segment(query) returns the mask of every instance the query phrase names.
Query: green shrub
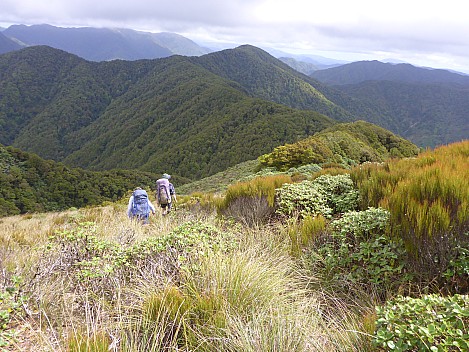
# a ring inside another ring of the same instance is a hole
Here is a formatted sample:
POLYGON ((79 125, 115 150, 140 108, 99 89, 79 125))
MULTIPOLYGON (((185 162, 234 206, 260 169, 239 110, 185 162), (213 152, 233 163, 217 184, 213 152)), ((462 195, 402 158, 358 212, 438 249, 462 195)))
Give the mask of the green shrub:
POLYGON ((356 208, 358 204, 358 192, 354 187, 353 183, 349 175, 345 174, 335 176, 325 175, 318 177, 313 181, 308 180, 295 184, 286 184, 277 190, 277 213, 284 215, 292 215, 297 214, 301 217, 308 215, 316 216, 321 215, 328 217, 334 214, 352 210, 356 208))
POLYGON ((327 200, 327 204, 332 210, 334 214, 347 212, 356 209, 358 205, 359 194, 349 174, 340 174, 335 176, 329 175, 323 175, 315 178, 314 183, 319 185, 327 200))
MULTIPOLYGON (((443 274, 442 273, 443 281, 440 286, 446 286, 448 292, 469 292, 469 248, 458 245, 454 248, 455 255, 449 260, 449 264, 443 274)), ((469 232, 465 235, 469 237, 469 232)))
POLYGON ((384 306, 376 308, 377 318, 376 331, 374 337, 374 344, 387 350, 399 351, 469 351, 469 335, 468 331, 469 321, 469 296, 457 295, 450 297, 444 297, 437 295, 426 295, 419 298, 413 298, 399 296, 387 302, 384 306))
POLYGON ((316 163, 321 163, 333 158, 333 154, 326 144, 321 141, 315 139, 309 138, 293 144, 288 144, 281 146, 275 148, 271 153, 260 156, 258 159, 261 165, 269 167, 274 167, 281 171, 285 171, 293 167, 298 167, 302 165, 316 163))
POLYGON ((346 213, 340 218, 331 222, 330 226, 336 238, 340 238, 347 239, 348 242, 355 245, 363 241, 372 239, 378 234, 384 234, 386 229, 389 224, 390 212, 382 208, 375 208, 371 207, 363 211, 351 211, 346 213))
POLYGON ((330 224, 331 234, 318 241, 317 248, 312 254, 312 260, 313 270, 321 274, 325 281, 335 284, 342 283, 344 288, 348 288, 345 283, 371 288, 383 298, 389 293, 394 292, 408 281, 410 277, 405 271, 405 249, 401 240, 394 241, 384 234, 389 221, 389 213, 383 209, 370 208, 366 211, 345 213, 342 218, 334 221, 330 224))
POLYGON ((136 243, 121 244, 114 242, 99 239, 96 233, 96 223, 81 223, 68 230, 58 232, 51 237, 37 266, 34 282, 41 284, 61 275, 65 275, 69 280, 70 289, 74 289, 78 292, 91 292, 112 302, 115 298, 116 293, 115 286, 117 281, 123 284, 150 272, 160 277, 176 277, 181 274, 181 270, 193 265, 197 265, 197 259, 212 252, 223 251, 229 251, 237 245, 237 240, 232 234, 221 230, 211 224, 200 222, 191 221, 181 225, 168 234, 150 237, 136 243))
POLYGON ((322 167, 317 164, 307 164, 297 167, 295 167, 288 169, 287 173, 290 175, 300 175, 309 176, 323 169, 322 168, 322 167))
POLYGON ((8 347, 13 345, 16 339, 18 331, 15 328, 14 319, 17 317, 21 317, 23 313, 22 305, 26 298, 19 288, 22 280, 19 276, 13 276, 11 280, 11 285, 5 287, 0 290, 0 350, 4 352, 3 348, 8 347))
POLYGON ((308 215, 314 216, 321 215, 328 217, 332 214, 333 210, 328 206, 326 197, 320 186, 316 183, 312 181, 307 180, 300 183, 294 184, 285 184, 277 190, 277 213, 288 216, 298 215, 301 219, 302 218, 308 215))

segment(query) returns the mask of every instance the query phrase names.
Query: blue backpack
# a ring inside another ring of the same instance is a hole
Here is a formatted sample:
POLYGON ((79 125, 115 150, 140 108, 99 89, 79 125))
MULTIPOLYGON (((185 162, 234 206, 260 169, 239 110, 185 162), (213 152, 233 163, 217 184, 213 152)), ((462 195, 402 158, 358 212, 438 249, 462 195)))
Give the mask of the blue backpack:
POLYGON ((135 190, 133 194, 133 199, 132 212, 133 216, 146 215, 150 213, 150 208, 148 202, 148 196, 146 191, 144 190, 135 190))

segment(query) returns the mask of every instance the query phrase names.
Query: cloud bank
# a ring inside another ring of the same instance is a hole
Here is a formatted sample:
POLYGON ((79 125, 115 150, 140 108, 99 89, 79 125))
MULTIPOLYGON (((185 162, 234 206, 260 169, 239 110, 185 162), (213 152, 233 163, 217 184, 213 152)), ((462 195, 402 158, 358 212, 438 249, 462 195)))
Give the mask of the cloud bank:
POLYGON ((0 5, 0 22, 6 24, 38 24, 45 23, 58 26, 82 26, 127 28, 155 32, 175 32, 199 42, 226 42, 234 45, 247 44, 273 48, 293 53, 316 54, 347 60, 380 59, 393 59, 436 68, 447 68, 469 73, 469 12, 465 11, 463 0, 448 0, 444 2, 431 0, 396 0, 392 2, 384 2, 364 0, 330 0, 321 2, 308 0, 230 0, 226 1, 212 0, 135 0, 131 2, 127 0, 50 0, 46 1, 30 0, 3 0, 0 5))

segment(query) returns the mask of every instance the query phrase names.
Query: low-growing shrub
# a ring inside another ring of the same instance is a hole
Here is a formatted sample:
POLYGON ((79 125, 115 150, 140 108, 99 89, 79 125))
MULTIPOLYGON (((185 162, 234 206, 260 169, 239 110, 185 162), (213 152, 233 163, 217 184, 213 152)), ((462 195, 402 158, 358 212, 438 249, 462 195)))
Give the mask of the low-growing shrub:
MULTIPOLYGON (((84 299, 86 295, 91 294, 88 304, 101 301, 105 301, 112 305, 122 293, 115 287, 123 287, 130 283, 144 279, 156 282, 163 282, 169 278, 178 281, 185 270, 197 265, 199 258, 218 251, 224 252, 229 251, 237 245, 237 240, 231 233, 221 230, 215 226, 207 223, 191 221, 181 225, 168 234, 150 237, 137 242, 120 243, 99 239, 96 235, 96 225, 91 223, 79 224, 74 228, 59 232, 50 238, 50 242, 42 250, 41 258, 34 269, 36 274, 28 284, 28 289, 37 292, 51 292, 51 301, 55 301, 54 290, 45 288, 59 279, 65 290, 84 299)), ((77 315, 82 313, 77 304, 77 315)), ((61 314, 55 311, 47 314, 61 314)), ((32 299, 43 300, 34 296, 32 299)))
POLYGON ((20 287, 22 279, 14 275, 11 279, 11 285, 0 288, 0 351, 8 351, 3 348, 7 348, 13 345, 17 336, 17 331, 14 324, 15 318, 23 316, 22 302, 26 300, 26 298, 21 291, 20 287))
POLYGON ((376 308, 377 314, 376 330, 373 341, 375 345, 387 350, 402 352, 407 351, 433 351, 437 352, 454 351, 469 351, 469 296, 459 295, 444 297, 437 295, 425 295, 419 298, 415 298, 399 296, 389 301, 384 305, 376 308))
POLYGON ((308 180, 295 184, 286 184, 277 190, 277 213, 290 216, 296 214, 303 217, 309 214, 313 216, 320 215, 328 217, 334 214, 341 213, 355 209, 358 204, 358 192, 354 187, 353 183, 349 175, 344 174, 335 176, 327 175, 323 175, 317 178, 313 181, 308 180))
POLYGON ((313 216, 322 215, 328 218, 332 213, 332 209, 327 204, 327 200, 319 185, 311 181, 307 180, 300 183, 294 184, 285 184, 277 190, 277 213, 287 216, 298 216, 302 218, 309 215, 313 216))
MULTIPOLYGON (((405 250, 402 240, 393 240, 386 235, 386 230, 389 220, 389 213, 383 209, 370 208, 366 211, 345 213, 342 218, 334 221, 330 224, 331 233, 320 238, 317 242, 315 250, 311 252, 312 260, 312 270, 318 272, 325 282, 340 286, 340 282, 371 288, 384 299, 390 293, 395 292, 412 278, 405 272, 405 250)), ((347 284, 342 286, 347 289, 347 284)))
POLYGON ((355 210, 358 206, 359 194, 349 174, 340 174, 335 176, 329 175, 323 175, 315 178, 313 182, 319 185, 327 200, 328 205, 332 210, 334 214, 355 210))

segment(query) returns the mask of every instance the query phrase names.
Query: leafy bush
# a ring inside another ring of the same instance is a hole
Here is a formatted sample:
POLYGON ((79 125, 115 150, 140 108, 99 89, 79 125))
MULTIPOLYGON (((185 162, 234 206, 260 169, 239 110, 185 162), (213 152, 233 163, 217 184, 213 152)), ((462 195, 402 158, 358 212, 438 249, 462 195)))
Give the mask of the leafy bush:
POLYGON ((392 292, 400 286, 406 283, 410 278, 405 272, 405 250, 402 241, 394 241, 384 234, 389 221, 389 213, 383 209, 371 208, 362 212, 348 212, 340 219, 333 221, 330 225, 332 232, 330 236, 318 241, 318 248, 312 253, 314 270, 321 273, 326 282, 358 284, 365 287, 371 287, 384 298, 388 291, 392 292))
POLYGON ((312 174, 321 170, 322 170, 322 167, 317 164, 307 164, 294 168, 290 168, 288 171, 289 174, 293 174, 296 173, 308 175, 312 174))
POLYGON ((355 209, 358 203, 358 192, 354 187, 353 183, 349 175, 343 174, 334 176, 328 175, 323 175, 312 181, 307 180, 296 184, 286 184, 277 190, 277 213, 284 215, 289 215, 298 214, 301 218, 309 214, 314 216, 320 214, 326 217, 339 213, 355 209))
POLYGON ((285 184, 277 190, 277 213, 288 216, 297 215, 301 218, 310 215, 314 216, 321 215, 328 217, 332 214, 333 210, 328 206, 326 197, 320 186, 313 181, 306 180, 300 183, 294 184, 285 184))
POLYGON ((335 237, 346 239, 351 244, 356 245, 361 242, 372 239, 378 234, 384 234, 387 227, 389 225, 390 213, 386 210, 382 208, 375 208, 371 207, 364 211, 351 211, 346 213, 339 219, 333 221, 330 225, 331 228, 335 237))
POLYGON ((334 214, 338 213, 342 213, 356 209, 358 205, 359 194, 349 174, 342 174, 333 176, 329 175, 323 175, 318 177, 313 181, 320 186, 322 191, 325 195, 328 205, 332 210, 334 214))
MULTIPOLYGON (((454 256, 450 259, 446 270, 442 273, 443 281, 440 286, 449 286, 448 291, 461 292, 469 292, 469 248, 458 245, 454 248, 454 256)), ((469 237, 469 232, 465 235, 469 237)))
POLYGON ((374 338, 374 344, 387 350, 400 351, 433 351, 437 352, 452 351, 469 351, 469 335, 468 331, 469 321, 469 296, 457 295, 450 297, 444 297, 437 295, 426 295, 419 298, 413 298, 399 296, 387 302, 384 306, 375 308, 378 316, 374 338))
POLYGON ((228 251, 235 247, 237 243, 233 235, 223 231, 212 225, 201 222, 194 222, 190 221, 178 227, 168 234, 151 237, 135 243, 119 243, 100 239, 96 233, 96 224, 91 222, 78 224, 69 230, 58 232, 50 238, 42 256, 42 260, 37 264, 37 273, 32 284, 45 284, 53 278, 65 274, 70 280, 70 288, 80 292, 91 292, 113 301, 117 293, 115 289, 116 281, 124 283, 150 273, 157 280, 164 277, 177 277, 182 270, 193 264, 197 266, 197 258, 207 255, 211 252, 228 251))
POLYGON ((281 171, 285 171, 293 167, 298 167, 302 165, 314 163, 321 163, 333 157, 333 154, 323 142, 311 139, 306 139, 293 144, 288 144, 281 146, 275 148, 271 153, 260 156, 258 159, 261 165, 269 167, 274 167, 281 171))
POLYGON ((17 332, 14 327, 13 321, 15 317, 21 316, 23 312, 22 308, 22 304, 25 299, 25 297, 20 290, 21 278, 16 276, 12 277, 12 285, 1 289, 0 292, 0 351, 7 351, 3 349, 12 345, 16 338, 17 332))

